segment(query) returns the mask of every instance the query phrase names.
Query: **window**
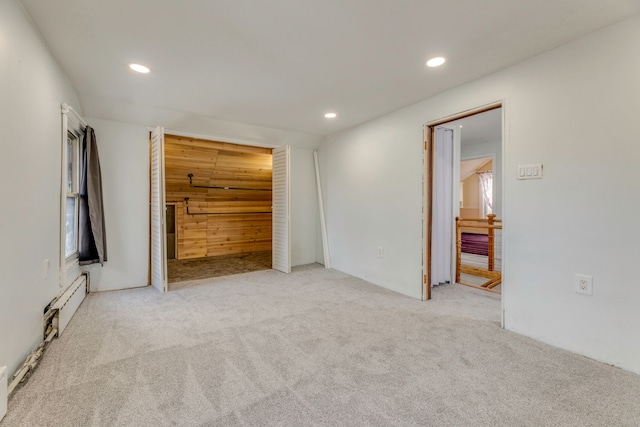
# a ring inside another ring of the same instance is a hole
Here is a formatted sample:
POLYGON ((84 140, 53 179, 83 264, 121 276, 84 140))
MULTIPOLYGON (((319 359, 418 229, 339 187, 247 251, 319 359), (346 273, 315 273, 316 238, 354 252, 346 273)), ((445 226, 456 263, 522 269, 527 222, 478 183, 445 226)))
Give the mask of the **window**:
POLYGON ((480 217, 483 218, 487 215, 493 213, 493 176, 492 171, 484 171, 480 172, 477 172, 479 180, 480 208, 480 217))
POLYGON ((81 172, 83 167, 82 148, 85 130, 87 126, 83 119, 67 104, 61 103, 62 120, 58 143, 60 148, 60 187, 59 248, 60 287, 63 292, 81 273, 79 257, 81 246, 80 217, 82 200, 80 196, 81 188, 81 172))
POLYGON ((79 140, 80 136, 68 131, 66 144, 65 167, 66 196, 65 209, 65 259, 77 258, 78 248, 79 210, 79 179, 80 173, 79 169, 80 163, 79 149, 80 145, 79 140))

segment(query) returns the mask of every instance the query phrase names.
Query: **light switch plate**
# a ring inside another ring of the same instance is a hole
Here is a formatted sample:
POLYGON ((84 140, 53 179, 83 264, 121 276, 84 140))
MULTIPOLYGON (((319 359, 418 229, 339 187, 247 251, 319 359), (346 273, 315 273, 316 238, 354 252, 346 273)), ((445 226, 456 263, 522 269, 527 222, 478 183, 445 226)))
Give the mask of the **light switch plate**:
POLYGON ((517 171, 517 179, 521 180, 536 179, 542 179, 543 175, 543 164, 528 164, 526 165, 519 165, 517 171))

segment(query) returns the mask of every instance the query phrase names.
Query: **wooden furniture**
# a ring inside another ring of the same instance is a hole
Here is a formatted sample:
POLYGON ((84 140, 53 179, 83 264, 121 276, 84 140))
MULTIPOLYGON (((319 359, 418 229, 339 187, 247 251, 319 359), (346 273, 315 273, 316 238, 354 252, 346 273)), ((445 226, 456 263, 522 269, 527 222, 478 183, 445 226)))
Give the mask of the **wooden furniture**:
POLYGON ((456 270, 455 277, 456 283, 496 293, 501 293, 499 290, 493 289, 502 283, 501 272, 495 271, 495 230, 502 230, 502 220, 496 219, 494 214, 490 214, 485 218, 464 218, 456 217, 456 270), (462 264, 462 228, 469 229, 487 230, 488 240, 488 260, 486 269, 465 265, 462 264), (467 274, 489 279, 481 285, 477 285, 467 282, 461 280, 461 274, 467 274))

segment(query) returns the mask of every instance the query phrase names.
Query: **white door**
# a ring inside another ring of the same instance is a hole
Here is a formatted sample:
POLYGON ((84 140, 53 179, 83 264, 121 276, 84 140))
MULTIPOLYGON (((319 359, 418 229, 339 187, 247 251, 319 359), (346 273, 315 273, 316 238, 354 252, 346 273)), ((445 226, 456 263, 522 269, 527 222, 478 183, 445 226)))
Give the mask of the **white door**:
POLYGON ((290 230, 290 205, 289 201, 290 173, 290 147, 286 145, 273 149, 272 155, 272 165, 273 169, 272 184, 272 268, 285 273, 291 273, 290 230))
POLYGON ((162 292, 167 292, 166 238, 166 216, 165 193, 164 166, 164 128, 158 127, 151 132, 151 284, 156 288, 162 292))
POLYGON ((450 272, 450 277, 455 278, 456 272, 456 259, 457 255, 456 240, 457 239, 456 230, 455 218, 460 216, 460 199, 461 195, 460 174, 461 152, 461 138, 462 130, 459 125, 452 128, 453 133, 452 184, 452 210, 451 237, 452 241, 450 263, 451 261, 450 272))
POLYGON ((451 282, 452 253, 453 239, 453 159, 454 151, 453 130, 442 127, 436 127, 434 138, 434 149, 432 215, 431 270, 431 285, 435 286, 451 282))

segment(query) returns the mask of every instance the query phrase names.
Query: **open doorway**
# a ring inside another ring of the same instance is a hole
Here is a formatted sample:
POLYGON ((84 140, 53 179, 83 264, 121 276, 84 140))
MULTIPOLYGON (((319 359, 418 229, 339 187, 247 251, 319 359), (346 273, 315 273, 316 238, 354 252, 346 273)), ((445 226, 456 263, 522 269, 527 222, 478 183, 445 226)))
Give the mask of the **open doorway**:
POLYGON ((183 282, 268 269, 272 268, 272 149, 235 144, 164 134, 165 189, 167 210, 167 274, 168 290, 178 289, 183 282), (169 249, 173 245, 176 253, 171 258, 169 249))
POLYGON ((497 147, 490 146, 489 150, 481 149, 481 158, 475 151, 470 157, 467 152, 474 147, 464 143, 464 138, 462 138, 459 180, 460 208, 456 220, 456 259, 455 282, 465 285, 496 293, 501 293, 502 283, 502 216, 496 213, 501 210, 497 205, 499 192, 493 189, 497 186, 493 179, 496 171, 500 169, 496 162, 496 157, 500 155, 500 151, 493 151, 489 157, 485 157, 492 149, 497 147))
MULTIPOLYGON (((426 174, 425 281, 424 299, 431 299, 432 293, 459 284, 492 294, 499 304, 501 297, 502 278, 502 105, 495 105, 481 110, 464 114, 426 126, 426 174)), ((502 305, 493 303, 496 308, 502 305)))

